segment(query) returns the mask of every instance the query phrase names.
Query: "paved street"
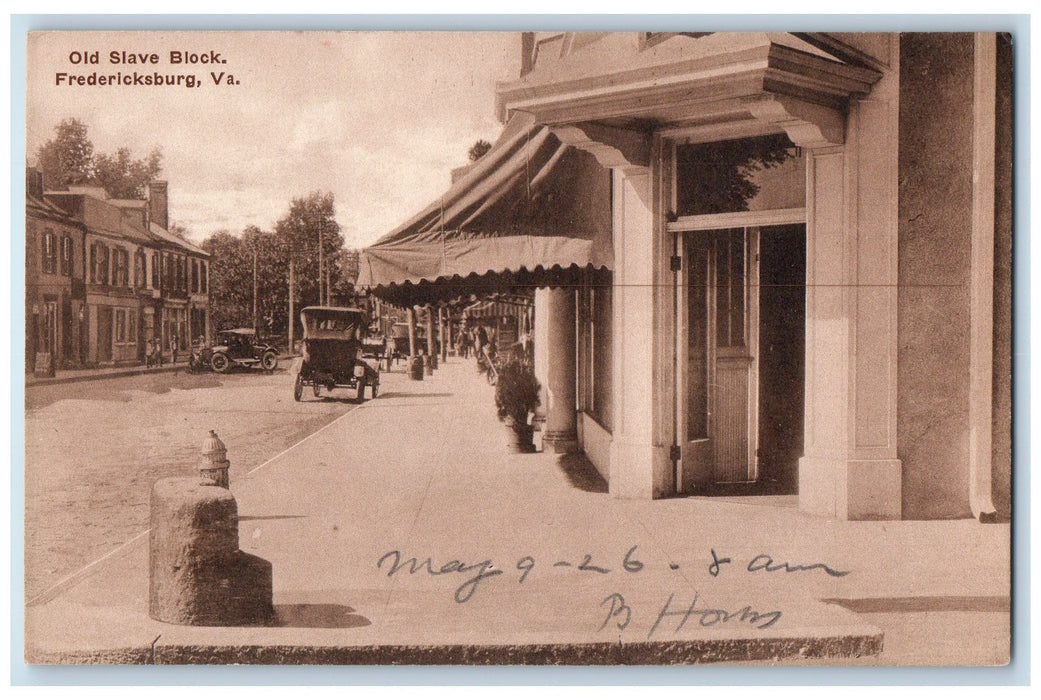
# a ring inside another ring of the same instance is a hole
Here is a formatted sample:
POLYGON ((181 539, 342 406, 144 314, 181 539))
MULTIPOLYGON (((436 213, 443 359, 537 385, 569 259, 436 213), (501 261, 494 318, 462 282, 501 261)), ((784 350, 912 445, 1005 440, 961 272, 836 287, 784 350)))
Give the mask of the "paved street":
POLYGON ((26 557, 26 597, 27 601, 148 528, 150 487, 158 478, 191 473, 197 466, 200 448, 210 429, 214 429, 229 447, 232 481, 355 407, 348 391, 338 391, 317 401, 308 393, 302 403, 293 402, 291 377, 286 361, 275 374, 245 373, 191 375, 181 372, 28 387, 26 391, 26 557))

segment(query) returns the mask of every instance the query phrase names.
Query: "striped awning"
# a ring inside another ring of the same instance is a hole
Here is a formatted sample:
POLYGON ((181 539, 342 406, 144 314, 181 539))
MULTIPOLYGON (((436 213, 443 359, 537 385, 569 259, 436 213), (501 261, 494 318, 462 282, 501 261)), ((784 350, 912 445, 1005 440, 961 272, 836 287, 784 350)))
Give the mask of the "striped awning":
POLYGON ((575 270, 610 267, 613 257, 611 244, 610 173, 589 154, 562 144, 547 127, 537 127, 527 115, 516 115, 489 152, 480 159, 441 196, 395 230, 361 252, 358 285, 395 304, 427 303, 524 287, 562 284, 575 270))

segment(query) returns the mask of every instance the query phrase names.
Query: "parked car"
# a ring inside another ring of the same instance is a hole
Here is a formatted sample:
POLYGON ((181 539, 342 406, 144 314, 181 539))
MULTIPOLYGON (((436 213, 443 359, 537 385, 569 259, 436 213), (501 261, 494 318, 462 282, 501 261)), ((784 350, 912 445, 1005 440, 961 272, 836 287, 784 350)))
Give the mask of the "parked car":
POLYGON ((233 367, 258 368, 269 372, 275 370, 278 364, 278 352, 275 347, 259 341, 253 329, 245 328, 218 331, 213 345, 193 348, 189 361, 189 370, 196 371, 210 369, 218 373, 224 373, 233 367))
POLYGON ((294 400, 301 401, 305 386, 310 386, 315 397, 319 397, 322 387, 331 392, 335 388, 355 389, 357 401, 363 400, 366 386, 370 389, 372 399, 378 395, 380 377, 379 366, 362 358, 363 340, 366 327, 364 311, 354 308, 326 307, 306 307, 301 312, 304 348, 302 360, 294 382, 294 400))

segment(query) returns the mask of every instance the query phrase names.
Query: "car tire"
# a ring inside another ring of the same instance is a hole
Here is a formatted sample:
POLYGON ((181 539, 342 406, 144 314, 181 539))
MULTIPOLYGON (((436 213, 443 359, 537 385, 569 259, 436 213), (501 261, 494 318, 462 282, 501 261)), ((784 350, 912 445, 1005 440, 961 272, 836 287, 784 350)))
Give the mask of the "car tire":
POLYGON ((217 373, 226 373, 230 366, 230 360, 224 353, 215 353, 210 360, 210 364, 213 371, 217 373))
POLYGON ((302 375, 298 373, 296 376, 294 383, 294 390, 293 392, 294 400, 298 402, 301 401, 303 392, 303 380, 302 375))
POLYGON ((271 351, 267 351, 262 356, 261 361, 261 365, 264 370, 268 372, 272 372, 277 368, 278 362, 278 358, 275 352, 271 351))
POLYGON ((377 398, 379 385, 377 384, 372 385, 371 392, 371 398, 374 398, 373 399, 377 398))
POLYGON ((358 403, 364 402, 364 395, 366 384, 363 380, 359 380, 357 384, 356 399, 358 403))

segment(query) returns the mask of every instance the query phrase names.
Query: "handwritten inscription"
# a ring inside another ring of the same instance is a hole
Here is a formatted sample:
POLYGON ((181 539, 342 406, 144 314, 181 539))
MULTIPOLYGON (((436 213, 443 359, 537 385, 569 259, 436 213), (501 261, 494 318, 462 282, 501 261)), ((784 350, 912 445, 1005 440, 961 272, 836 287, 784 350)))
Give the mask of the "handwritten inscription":
POLYGON ((416 557, 412 557, 403 561, 401 552, 396 549, 383 555, 377 563, 377 568, 382 569, 384 562, 391 561, 387 576, 392 577, 404 567, 408 565, 408 574, 414 574, 424 572, 432 576, 467 573, 477 570, 476 574, 462 583, 455 591, 455 599, 457 603, 464 603, 470 600, 482 580, 495 576, 501 575, 503 571, 494 569, 490 559, 475 564, 467 565, 458 560, 452 560, 436 568, 431 558, 427 558, 420 563, 416 557))
POLYGON ((835 577, 842 577, 848 575, 850 571, 842 571, 834 569, 823 563, 817 563, 806 565, 794 565, 787 562, 779 564, 775 564, 773 558, 765 554, 760 554, 751 560, 747 567, 747 571, 754 572, 762 570, 768 572, 779 572, 790 573, 820 569, 830 576, 835 577))
MULTIPOLYGON (((456 603, 465 603, 470 601, 483 581, 507 573, 504 569, 496 568, 490 557, 471 564, 455 558, 438 565, 432 557, 407 556, 399 550, 391 550, 380 557, 375 566, 390 578, 402 572, 408 575, 444 576, 448 575, 465 576, 454 592, 456 603)), ((621 558, 620 567, 613 568, 610 562, 597 560, 589 553, 575 559, 559 559, 550 564, 553 569, 571 569, 597 576, 609 575, 619 570, 629 574, 638 574, 646 569, 644 562, 637 557, 638 545, 632 545, 621 558)), ((850 572, 840 570, 821 562, 809 564, 795 564, 785 561, 778 564, 770 554, 758 554, 748 561, 746 571, 753 574, 758 572, 788 574, 795 574, 819 571, 833 577, 847 576, 850 572)), ((685 614, 681 627, 692 617, 702 620, 714 620, 710 613, 719 612, 718 619, 710 624, 726 623, 734 619, 753 625, 774 613, 762 615, 750 609, 734 612, 694 609, 698 599, 697 595, 685 614)), ((631 611, 618 593, 604 599, 604 603, 612 606, 603 625, 624 614, 631 619, 631 611)), ((519 558, 512 568, 519 573, 515 582, 522 586, 538 564, 534 556, 526 555, 519 558)), ((721 577, 733 560, 710 548, 712 561, 708 568, 708 574, 715 578, 721 577)), ((673 616, 674 612, 668 611, 671 597, 662 612, 665 617, 673 616)), ((675 571, 681 567, 671 562, 668 569, 675 571)), ((655 624, 656 628, 664 618, 660 618, 655 624)))
MULTIPOLYGON (((660 610, 648 632, 647 639, 651 639, 657 630, 662 628, 663 622, 676 620, 676 626, 672 631, 677 634, 690 623, 706 628, 733 623, 746 625, 758 629, 765 629, 775 624, 782 616, 782 611, 759 612, 749 603, 735 610, 729 610, 711 607, 701 601, 700 593, 695 592, 689 605, 685 607, 681 605, 674 607, 675 593, 671 593, 660 610)), ((601 631, 612 623, 618 631, 624 631, 633 621, 634 611, 622 594, 616 592, 609 595, 601 603, 601 608, 607 607, 607 613, 597 631, 601 631)))

